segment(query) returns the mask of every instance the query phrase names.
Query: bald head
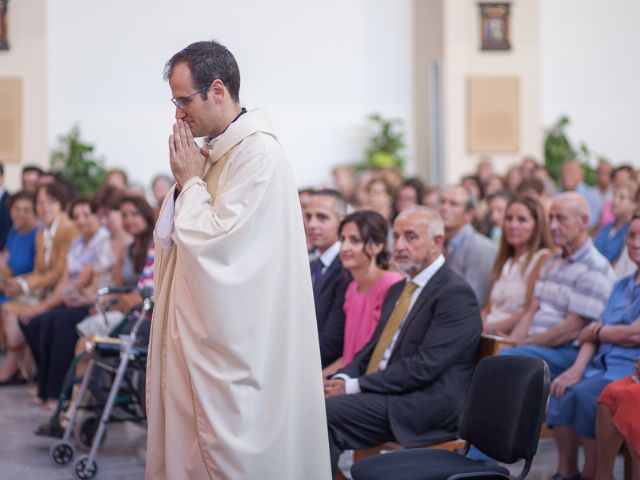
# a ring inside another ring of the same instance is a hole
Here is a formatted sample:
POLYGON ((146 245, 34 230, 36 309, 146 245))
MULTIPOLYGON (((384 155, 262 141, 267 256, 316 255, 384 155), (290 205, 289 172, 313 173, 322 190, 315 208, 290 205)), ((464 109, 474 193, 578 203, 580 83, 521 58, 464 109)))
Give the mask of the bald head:
POLYGON ((586 216, 588 222, 590 212, 588 202, 581 194, 574 192, 564 192, 556 195, 553 199, 553 205, 558 204, 562 209, 580 216, 586 216))
POLYGON ((579 194, 574 192, 565 192, 555 196, 549 213, 550 227, 552 238, 555 245, 563 250, 565 254, 569 255, 582 246, 588 238, 589 210, 588 204, 585 198, 579 194))

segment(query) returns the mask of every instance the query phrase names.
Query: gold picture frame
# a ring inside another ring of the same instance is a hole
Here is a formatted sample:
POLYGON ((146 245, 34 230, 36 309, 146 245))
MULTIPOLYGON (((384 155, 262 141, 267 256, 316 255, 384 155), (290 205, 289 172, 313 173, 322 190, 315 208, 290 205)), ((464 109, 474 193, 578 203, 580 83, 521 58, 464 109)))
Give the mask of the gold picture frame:
POLYGON ((8 29, 8 0, 0 0, 0 50, 9 50, 8 29))
POLYGON ((480 15, 481 51, 503 51, 511 49, 510 38, 510 24, 509 20, 510 10, 510 3, 479 3, 480 15))

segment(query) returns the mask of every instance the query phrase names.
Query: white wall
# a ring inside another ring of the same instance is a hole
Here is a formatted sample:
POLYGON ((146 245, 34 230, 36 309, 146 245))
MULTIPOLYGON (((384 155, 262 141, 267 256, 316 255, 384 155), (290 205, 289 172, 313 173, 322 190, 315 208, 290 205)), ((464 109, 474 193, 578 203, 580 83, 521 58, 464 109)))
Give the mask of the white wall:
MULTIPOLYGON (((22 0, 9 2, 8 27, 10 50, 0 52, 0 77, 17 77, 22 79, 22 104, 23 108, 22 127, 21 163, 31 163, 46 165, 48 161, 47 131, 46 72, 45 5, 45 0, 22 0)), ((19 188, 20 164, 8 162, 5 166, 5 182, 10 191, 19 188)))
POLYGON ((444 59, 445 165, 445 176, 448 182, 458 182, 461 175, 473 172, 479 155, 471 155, 467 152, 466 113, 466 80, 469 75, 517 75, 520 79, 520 152, 508 155, 492 155, 498 171, 504 172, 508 166, 520 160, 523 155, 533 155, 540 159, 542 152, 542 135, 540 117, 540 101, 539 0, 514 0, 510 2, 511 51, 480 51, 479 12, 478 3, 467 0, 445 0, 444 5, 444 59))
POLYGON ((568 132, 574 142, 585 141, 591 149, 610 158, 615 163, 631 160, 636 166, 640 166, 639 117, 640 109, 640 12, 640 2, 636 0, 615 0, 607 2, 596 0, 542 0, 541 16, 542 86, 542 117, 545 126, 552 125, 562 113, 568 115, 573 123, 568 132))
POLYGON ((241 102, 250 107, 260 106, 267 109, 293 164, 299 185, 317 184, 330 178, 331 165, 359 160, 366 144, 366 115, 375 111, 404 119, 409 137, 408 155, 413 158, 412 53, 411 0, 331 0, 320 2, 240 0, 234 2, 215 0, 186 0, 180 3, 143 0, 135 1, 57 0, 48 13, 49 141, 52 146, 57 136, 79 122, 84 138, 95 143, 97 152, 106 156, 108 166, 125 166, 135 179, 146 183, 158 171, 168 171, 166 140, 172 124, 174 111, 168 86, 162 79, 162 67, 171 55, 193 41, 215 38, 225 44, 235 55, 241 70, 241 102))

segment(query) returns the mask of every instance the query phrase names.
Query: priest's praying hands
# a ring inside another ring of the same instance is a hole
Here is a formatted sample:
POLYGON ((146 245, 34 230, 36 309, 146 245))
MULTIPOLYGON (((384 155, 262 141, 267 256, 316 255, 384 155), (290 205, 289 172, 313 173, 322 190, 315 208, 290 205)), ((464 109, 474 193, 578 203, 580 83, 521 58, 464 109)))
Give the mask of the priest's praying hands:
POLYGON ((184 183, 190 178, 203 176, 206 163, 208 156, 208 148, 205 146, 201 148, 196 143, 189 124, 179 118, 173 126, 173 132, 169 137, 170 166, 177 185, 177 189, 181 190, 184 183))

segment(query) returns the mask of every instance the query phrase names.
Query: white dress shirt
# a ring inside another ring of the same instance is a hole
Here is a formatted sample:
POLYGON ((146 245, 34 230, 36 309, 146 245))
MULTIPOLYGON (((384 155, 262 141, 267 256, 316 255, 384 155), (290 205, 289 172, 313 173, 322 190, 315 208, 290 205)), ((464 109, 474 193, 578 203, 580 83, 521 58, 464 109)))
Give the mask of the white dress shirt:
POLYGON ((339 241, 337 241, 320 255, 319 258, 323 265, 322 274, 324 274, 328 268, 339 254, 341 245, 339 241))

